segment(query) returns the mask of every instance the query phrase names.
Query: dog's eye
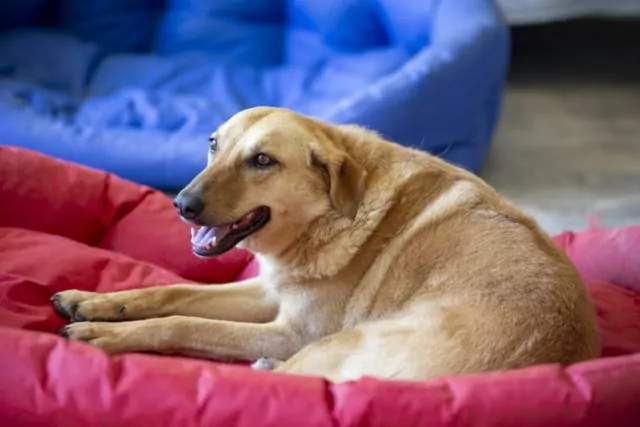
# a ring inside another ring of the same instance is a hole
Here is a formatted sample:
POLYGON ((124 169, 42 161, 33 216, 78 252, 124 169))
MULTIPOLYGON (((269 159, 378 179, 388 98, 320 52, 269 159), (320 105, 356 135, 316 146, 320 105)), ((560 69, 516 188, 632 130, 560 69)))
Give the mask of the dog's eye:
POLYGON ((267 168, 276 164, 278 162, 268 155, 264 153, 259 153, 254 156, 249 161, 250 165, 259 168, 267 168))
POLYGON ((218 145, 217 136, 213 135, 209 138, 210 145, 209 146, 209 151, 214 155, 218 148, 218 145))

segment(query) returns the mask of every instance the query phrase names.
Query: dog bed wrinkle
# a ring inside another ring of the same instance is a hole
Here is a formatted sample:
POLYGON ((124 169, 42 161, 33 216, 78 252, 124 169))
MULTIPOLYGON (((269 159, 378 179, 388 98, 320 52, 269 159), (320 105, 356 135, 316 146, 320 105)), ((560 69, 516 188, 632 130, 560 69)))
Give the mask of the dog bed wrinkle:
POLYGON ((92 246, 100 247, 102 242, 109 231, 121 221, 141 206, 149 198, 154 194, 153 190, 145 187, 145 191, 140 192, 133 198, 116 205, 113 204, 113 191, 118 192, 119 183, 114 183, 114 176, 106 173, 100 197, 101 201, 101 206, 100 211, 108 213, 106 222, 102 224, 102 233, 93 241, 92 246))

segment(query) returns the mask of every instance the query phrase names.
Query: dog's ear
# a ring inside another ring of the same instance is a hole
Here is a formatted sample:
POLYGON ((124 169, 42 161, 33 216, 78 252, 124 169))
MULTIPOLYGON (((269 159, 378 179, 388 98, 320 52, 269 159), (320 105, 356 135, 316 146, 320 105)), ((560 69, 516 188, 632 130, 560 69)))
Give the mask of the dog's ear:
POLYGON ((354 219, 356 215, 360 204, 364 195, 366 171, 347 153, 336 149, 329 150, 317 148, 311 151, 310 163, 315 166, 322 168, 326 173, 329 183, 329 196, 335 210, 340 214, 349 218, 354 219))

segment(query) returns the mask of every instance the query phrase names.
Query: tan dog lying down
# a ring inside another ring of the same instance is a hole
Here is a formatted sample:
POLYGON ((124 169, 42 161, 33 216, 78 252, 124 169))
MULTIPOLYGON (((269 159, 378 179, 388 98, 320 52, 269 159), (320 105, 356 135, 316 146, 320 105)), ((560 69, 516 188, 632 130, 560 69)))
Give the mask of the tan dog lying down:
POLYGON ((254 252, 260 260, 261 277, 240 283, 216 286, 178 285, 103 294, 78 291, 62 291, 53 298, 58 311, 76 321, 62 330, 62 335, 98 346, 109 353, 140 352, 176 353, 220 359, 261 360, 255 365, 289 373, 319 375, 336 381, 354 379, 364 375, 388 378, 423 379, 441 375, 508 369, 549 362, 567 364, 595 357, 599 349, 593 308, 577 272, 537 225, 477 177, 427 154, 399 146, 359 127, 329 125, 284 109, 254 108, 235 115, 212 135, 208 165, 174 200, 183 218, 200 227, 192 239, 194 253, 211 257, 238 246, 254 252))

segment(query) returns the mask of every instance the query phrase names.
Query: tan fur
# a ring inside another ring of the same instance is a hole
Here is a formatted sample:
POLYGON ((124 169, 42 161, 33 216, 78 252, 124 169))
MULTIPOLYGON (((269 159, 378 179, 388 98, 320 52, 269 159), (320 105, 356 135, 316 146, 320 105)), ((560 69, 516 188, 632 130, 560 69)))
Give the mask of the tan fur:
POLYGON ((64 335, 96 345, 110 352, 147 351, 250 360, 266 357, 276 361, 257 364, 288 373, 318 375, 337 381, 353 379, 366 375, 387 378, 424 379, 446 374, 504 370, 542 363, 568 364, 597 356, 598 346, 594 310, 576 270, 532 220, 502 198, 480 178, 429 155, 384 140, 374 133, 354 126, 333 126, 278 108, 256 108, 239 113, 218 129, 219 152, 184 191, 200 194, 207 203, 201 220, 210 226, 234 221, 262 204, 271 208, 271 222, 241 243, 243 247, 256 253, 261 263, 261 277, 243 283, 206 287, 179 285, 105 294, 69 291, 53 296, 59 310, 80 321, 65 328, 64 335), (248 169, 245 158, 261 151, 274 156, 281 164, 266 171, 248 169), (130 320, 118 323, 94 322, 90 320, 130 320))

